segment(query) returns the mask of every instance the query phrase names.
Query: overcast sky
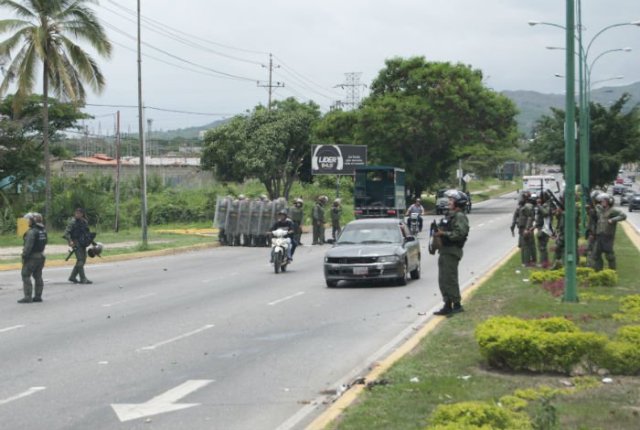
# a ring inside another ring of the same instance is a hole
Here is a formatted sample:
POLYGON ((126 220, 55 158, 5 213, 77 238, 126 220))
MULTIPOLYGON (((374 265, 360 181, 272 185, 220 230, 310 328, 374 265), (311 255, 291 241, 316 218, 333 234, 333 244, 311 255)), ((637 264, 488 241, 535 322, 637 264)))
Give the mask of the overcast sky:
MULTIPOLYGON (((259 103, 267 104, 267 89, 256 85, 268 83, 269 52, 274 55, 274 82, 284 82, 284 88, 274 89, 275 100, 292 96, 302 101, 313 100, 325 111, 337 100, 345 100, 346 91, 336 86, 346 82, 345 73, 358 72, 362 84, 369 84, 384 65, 385 58, 423 56, 428 60, 468 64, 483 71, 486 85, 496 90, 531 90, 548 93, 563 93, 565 80, 553 76, 564 71, 564 51, 546 50, 546 46, 564 46, 564 33, 556 27, 527 25, 530 20, 565 24, 565 2, 558 0, 242 0, 223 1, 207 0, 141 0, 143 23, 143 99, 148 108, 145 116, 153 120, 153 130, 165 130, 200 125, 252 109, 259 103), (193 113, 165 112, 157 109, 181 111, 193 113), (182 38, 192 47, 176 41, 182 38), (207 116, 191 113, 217 114, 207 116)), ((100 95, 90 94, 87 103, 130 106, 137 105, 137 94, 135 0, 102 0, 93 8, 105 25, 114 48, 111 60, 98 59, 107 80, 106 90, 100 95)), ((623 26, 608 30, 595 40, 589 55, 592 60, 605 50, 628 47, 634 51, 609 53, 598 60, 593 70, 592 81, 624 75, 623 79, 606 84, 619 85, 640 81, 640 26, 623 26)), ((582 0, 585 45, 602 29, 611 24, 640 21, 640 0, 582 0)), ((115 107, 89 106, 86 111, 100 117, 90 124, 92 132, 113 133, 115 107)), ((121 107, 123 131, 137 131, 137 110, 121 107)))

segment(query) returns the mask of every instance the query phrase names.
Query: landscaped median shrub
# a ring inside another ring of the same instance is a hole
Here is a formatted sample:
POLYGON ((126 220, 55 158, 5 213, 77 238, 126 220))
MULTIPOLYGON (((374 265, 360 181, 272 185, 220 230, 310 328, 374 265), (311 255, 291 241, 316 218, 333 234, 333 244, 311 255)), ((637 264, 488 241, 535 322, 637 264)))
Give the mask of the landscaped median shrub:
POLYGON ((605 336, 595 333, 583 332, 572 322, 566 319, 557 317, 537 320, 525 320, 514 317, 493 317, 478 325, 475 334, 481 352, 491 367, 544 372, 560 372, 569 373, 572 368, 580 364, 592 364, 595 356, 601 352, 607 340, 605 336))
POLYGON ((626 326, 619 329, 614 340, 606 344, 598 360, 598 364, 604 368, 615 374, 636 375, 640 374, 640 326, 626 326))
POLYGON ((473 401, 444 405, 438 405, 430 419, 431 425, 427 427, 427 430, 499 430, 503 429, 507 430, 528 430, 533 429, 529 418, 526 413, 514 411, 497 405, 484 402, 473 401))
POLYGON ((613 315, 613 317, 615 320, 627 322, 640 322, 640 295, 631 295, 626 297, 621 300, 621 312, 613 315))
MULTIPOLYGON (((607 269, 597 272, 593 268, 587 267, 576 267, 576 275, 578 284, 585 286, 590 286, 594 287, 599 286, 615 286, 618 282, 618 276, 615 270, 607 269)), ((556 270, 538 270, 531 273, 530 278, 531 282, 544 284, 547 283, 552 283, 559 280, 564 279, 565 275, 564 269, 560 269, 556 270)))

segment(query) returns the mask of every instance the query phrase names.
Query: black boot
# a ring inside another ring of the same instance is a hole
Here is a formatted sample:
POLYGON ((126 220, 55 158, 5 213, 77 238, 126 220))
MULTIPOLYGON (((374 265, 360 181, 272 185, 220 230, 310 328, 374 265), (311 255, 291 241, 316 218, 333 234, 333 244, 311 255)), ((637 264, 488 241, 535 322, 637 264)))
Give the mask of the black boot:
POLYGON ((439 310, 434 312, 434 315, 446 316, 452 313, 452 307, 451 302, 448 302, 448 301, 444 303, 443 307, 439 310))
POLYGON ((77 276, 78 272, 78 268, 74 266, 74 267, 68 280, 73 283, 78 283, 77 276))
POLYGON ((25 297, 17 301, 19 303, 31 303, 32 301, 31 297, 25 297))
POLYGON ((451 313, 457 313, 464 312, 464 308, 462 306, 460 302, 455 302, 452 307, 451 309, 451 313))

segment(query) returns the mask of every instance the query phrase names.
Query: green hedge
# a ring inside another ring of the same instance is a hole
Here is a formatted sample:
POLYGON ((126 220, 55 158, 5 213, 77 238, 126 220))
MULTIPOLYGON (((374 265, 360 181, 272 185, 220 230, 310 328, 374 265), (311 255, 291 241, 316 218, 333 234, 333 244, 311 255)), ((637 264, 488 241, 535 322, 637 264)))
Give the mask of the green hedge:
POLYGON ((439 405, 435 410, 430 419, 431 425, 426 429, 431 430, 526 430, 533 429, 529 418, 525 413, 512 410, 493 404, 475 401, 463 402, 448 405, 439 405))
MULTIPOLYGON (((593 268, 587 267, 577 267, 576 272, 578 284, 586 286, 590 286, 594 287, 599 286, 617 286, 618 276, 615 270, 607 269, 597 272, 593 268)), ((564 279, 565 275, 564 269, 560 269, 556 270, 540 270, 532 272, 530 276, 531 282, 544 284, 562 279, 564 279)))
POLYGON ((598 364, 615 374, 636 375, 640 374, 640 326, 626 326, 619 329, 613 341, 607 343, 598 360, 598 364))
POLYGON ((537 320, 524 320, 509 316, 491 318, 477 326, 475 335, 482 354, 492 367, 518 370, 545 371, 569 373, 573 367, 584 362, 593 363, 594 356, 601 352, 607 340, 605 336, 594 333, 581 332, 573 322, 559 317, 537 320))

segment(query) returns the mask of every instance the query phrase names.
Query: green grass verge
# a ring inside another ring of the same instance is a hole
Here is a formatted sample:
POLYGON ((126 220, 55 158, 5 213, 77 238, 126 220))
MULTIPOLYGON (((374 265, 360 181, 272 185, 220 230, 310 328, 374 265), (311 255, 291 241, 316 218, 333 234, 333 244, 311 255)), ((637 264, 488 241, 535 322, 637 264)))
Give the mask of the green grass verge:
MULTIPOLYGON (((610 336, 622 324, 610 318, 619 308, 620 300, 627 295, 640 293, 636 264, 640 253, 619 228, 616 243, 616 253, 618 260, 619 285, 615 287, 580 287, 578 293, 582 298, 579 303, 564 303, 553 297, 538 285, 523 281, 530 276, 530 270, 520 268, 520 255, 513 257, 465 303, 466 312, 445 320, 408 355, 399 361, 380 378, 388 382, 364 390, 362 396, 328 427, 332 429, 426 429, 429 423, 429 417, 438 405, 469 401, 497 402, 500 397, 514 394, 515 390, 532 388, 536 389, 543 385, 567 391, 562 381, 578 380, 565 375, 521 373, 495 371, 487 367, 480 354, 474 335, 476 325, 493 315, 510 315, 526 318, 535 318, 547 316, 567 316, 585 330, 601 332, 610 336)), ((556 425, 541 425, 534 428, 557 429, 598 429, 635 430, 640 428, 640 378, 613 376, 614 383, 608 384, 601 383, 602 376, 594 376, 593 387, 554 397, 546 407, 539 401, 530 402, 525 410, 534 422, 552 421, 551 416, 557 419, 556 425)))
MULTIPOLYGON (((149 227, 148 232, 148 243, 147 247, 142 247, 142 233, 140 228, 122 230, 117 233, 110 231, 103 232, 99 231, 96 240, 104 244, 105 248, 104 255, 121 255, 139 252, 182 247, 186 246, 211 243, 217 241, 217 236, 204 236, 192 234, 182 234, 161 232, 157 230, 186 229, 210 228, 212 223, 191 223, 189 224, 171 224, 149 227), (131 247, 110 247, 110 245, 124 242, 136 242, 131 247)), ((23 246, 22 238, 18 238, 13 234, 0 236, 0 247, 11 246, 23 246)), ((62 238, 63 231, 52 231, 48 235, 50 245, 63 245, 67 242, 62 238)), ((66 258, 66 253, 54 253, 46 251, 48 260, 60 260, 66 258)), ((5 264, 21 262, 19 258, 3 259, 0 262, 5 264)))

